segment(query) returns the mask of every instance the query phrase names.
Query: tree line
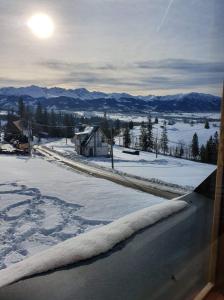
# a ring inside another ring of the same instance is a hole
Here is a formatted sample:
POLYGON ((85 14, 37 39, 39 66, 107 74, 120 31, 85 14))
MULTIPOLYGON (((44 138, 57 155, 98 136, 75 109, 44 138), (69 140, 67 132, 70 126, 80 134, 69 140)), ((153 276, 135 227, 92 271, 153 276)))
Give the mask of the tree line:
POLYGON ((120 121, 119 119, 115 120, 109 120, 105 117, 103 118, 99 116, 93 116, 87 117, 73 113, 62 112, 60 111, 56 111, 53 109, 49 110, 38 103, 36 107, 30 107, 26 105, 21 97, 18 102, 17 106, 18 108, 16 112, 12 110, 8 112, 6 119, 7 122, 6 127, 6 134, 9 134, 13 132, 13 128, 12 123, 18 119, 23 121, 23 125, 24 129, 28 129, 30 127, 33 136, 35 136, 40 139, 43 137, 53 137, 57 138, 64 137, 71 138, 74 136, 75 130, 83 130, 85 126, 89 126, 96 125, 100 126, 109 140, 120 132, 120 129, 124 122, 120 121))

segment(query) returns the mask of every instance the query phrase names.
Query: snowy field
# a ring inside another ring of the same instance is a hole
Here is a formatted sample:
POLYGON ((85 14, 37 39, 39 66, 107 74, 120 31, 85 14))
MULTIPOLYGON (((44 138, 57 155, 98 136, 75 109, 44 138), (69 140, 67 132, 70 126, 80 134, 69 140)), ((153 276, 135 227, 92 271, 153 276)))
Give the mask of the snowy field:
MULTIPOLYGON (((203 123, 197 123, 192 126, 189 124, 181 122, 177 122, 173 125, 167 125, 167 133, 170 147, 175 147, 180 144, 187 146, 191 145, 194 133, 197 133, 199 142, 199 145, 206 144, 209 138, 214 135, 216 131, 219 132, 219 128, 220 124, 219 122, 215 122, 211 123, 209 129, 205 129, 203 123)), ((141 132, 141 126, 135 126, 133 130, 130 131, 131 140, 133 145, 139 144, 139 139, 141 132)), ((161 119, 158 124, 153 124, 153 134, 154 140, 157 135, 159 140, 161 136, 163 122, 161 119)), ((122 145, 123 143, 123 138, 120 136, 115 139, 116 143, 122 145)))
POLYGON ((51 149, 54 150, 58 151, 59 153, 66 154, 72 154, 76 153, 74 145, 75 144, 71 142, 71 139, 67 139, 67 142, 65 138, 61 138, 63 139, 57 139, 47 140, 42 139, 41 144, 45 145, 51 149))
MULTIPOLYGON (((197 186, 210 174, 214 171, 216 167, 215 165, 200 163, 188 160, 176 158, 168 156, 160 155, 156 158, 155 153, 152 153, 140 151, 140 156, 136 155, 126 154, 121 151, 126 150, 131 150, 115 145, 114 148, 114 170, 127 174, 147 179, 156 182, 162 181, 164 183, 170 185, 178 185, 187 189, 188 190, 192 190, 197 186)), ((46 146, 66 155, 66 154, 71 158, 75 158, 75 160, 80 160, 87 163, 93 163, 106 168, 111 168, 111 158, 101 157, 87 158, 76 154, 74 146, 71 142, 65 143, 65 139, 61 139, 59 140, 46 143, 46 146)))
MULTIPOLYGON (((179 119, 184 118, 192 119, 207 118, 218 120, 220 120, 220 113, 171 113, 167 113, 151 112, 150 114, 153 118, 156 116, 162 119, 171 118, 179 119)), ((144 121, 145 122, 147 121, 148 115, 136 114, 113 113, 108 113, 107 111, 107 117, 114 120, 118 119, 122 121, 129 121, 138 122, 140 123, 144 121)), ((95 116, 104 117, 104 112, 98 112, 76 111, 75 114, 87 117, 95 116)))
MULTIPOLYGON (((199 163, 182 159, 175 158, 167 156, 160 155, 156 158, 155 153, 152 153, 140 151, 140 155, 134 155, 122 153, 125 148, 116 146, 114 146, 114 169, 124 173, 148 179, 155 181, 162 181, 169 184, 174 184, 191 189, 195 188, 198 185, 214 170, 215 170, 216 166, 212 165, 199 163)), ((111 167, 111 162, 110 158, 88 158, 88 160, 101 166, 107 167, 111 167)))
MULTIPOLYGON (((168 156, 160 155, 156 158, 155 153, 152 153, 140 151, 140 155, 132 155, 123 153, 122 150, 131 150, 115 145, 114 148, 114 166, 117 171, 157 182, 161 181, 167 184, 174 184, 192 190, 214 171, 216 167, 215 165, 200 163, 188 160, 176 158, 168 156)), ((67 145, 64 138, 56 141, 52 141, 45 144, 50 148, 52 148, 60 153, 69 155, 69 157, 77 159, 87 163, 90 162, 106 168, 111 168, 111 159, 103 157, 86 158, 82 156, 78 156, 75 151, 74 144, 68 140, 67 145)))
MULTIPOLYGON (((173 119, 176 123, 173 125, 167 125, 167 130, 169 142, 169 146, 175 147, 177 144, 181 143, 187 146, 191 144, 194 133, 196 132, 198 136, 200 145, 205 144, 212 134, 212 137, 217 130, 219 133, 220 121, 220 113, 166 113, 161 114, 155 113, 151 113, 152 121, 154 121, 156 114, 159 119, 159 124, 153 124, 153 131, 154 139, 158 134, 158 139, 160 138, 162 130, 161 126, 163 125, 164 119, 168 124, 169 118, 173 119), (196 120, 201 118, 211 118, 217 121, 210 122, 210 129, 204 129, 204 123, 197 123, 196 120), (189 123, 184 123, 182 118, 187 118, 189 123), (194 123, 192 127, 190 122, 192 119, 194 123)), ((149 116, 122 114, 108 113, 107 117, 114 120, 118 119, 122 121, 131 121, 139 123, 139 126, 135 126, 131 132, 132 144, 138 143, 140 132, 140 122, 147 122, 149 116)), ((105 114, 98 112, 91 112, 85 113, 80 111, 79 114, 83 114, 89 117, 95 115, 102 117, 105 114)), ((117 144, 123 145, 122 137, 115 138, 117 144)))
POLYGON ((109 223, 114 220, 141 209, 166 201, 164 199, 118 185, 109 181, 78 173, 52 162, 37 157, 31 158, 5 156, 0 156, 0 264, 0 268, 4 268, 27 257, 46 249, 53 245, 72 237, 109 223))

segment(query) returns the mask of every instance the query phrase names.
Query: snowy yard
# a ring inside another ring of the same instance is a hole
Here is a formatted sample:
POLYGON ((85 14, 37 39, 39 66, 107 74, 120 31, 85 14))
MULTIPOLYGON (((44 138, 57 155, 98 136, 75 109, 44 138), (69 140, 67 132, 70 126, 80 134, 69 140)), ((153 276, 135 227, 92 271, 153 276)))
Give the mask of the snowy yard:
MULTIPOLYGON (((169 184, 174 184, 191 189, 195 188, 198 185, 210 174, 215 170, 216 166, 207 164, 197 163, 197 162, 160 155, 156 158, 155 153, 152 153, 140 151, 140 155, 134 155, 123 153, 122 152, 125 148, 117 146, 114 146, 114 164, 115 170, 121 171, 121 172, 148 179, 155 181, 162 181, 169 184)), ((107 167, 111 167, 111 162, 110 158, 90 158, 87 160, 102 166, 107 167)))
MULTIPOLYGON (((211 124, 209 129, 205 129, 203 123, 199 123, 192 125, 181 122, 178 122, 173 125, 167 125, 167 133, 169 142, 169 146, 177 147, 176 146, 179 142, 187 146, 191 145, 194 133, 197 133, 199 141, 199 145, 206 144, 209 138, 214 135, 216 131, 219 132, 219 128, 220 124, 219 122, 215 122, 211 124)), ((130 132, 132 143, 134 145, 139 142, 139 137, 141 133, 141 126, 136 126, 130 132)), ((153 124, 153 133, 154 139, 157 135, 159 140, 162 132, 162 127, 163 123, 161 119, 158 124, 153 124)), ((117 137, 115 142, 118 144, 123 145, 122 138, 117 137)))
MULTIPOLYGON (((168 156, 160 155, 156 158, 155 153, 146 152, 140 151, 140 156, 128 154, 122 152, 126 148, 115 145, 114 148, 114 167, 116 171, 150 180, 154 182, 162 182, 169 185, 178 185, 192 191, 197 186, 215 170, 216 166, 214 165, 201 163, 183 159, 176 158, 168 156)), ((88 163, 90 162, 106 168, 111 168, 111 159, 104 157, 95 157, 87 158, 76 154, 74 146, 71 142, 65 143, 65 139, 53 141, 45 145, 55 150, 72 158, 88 163)))
POLYGON ((61 138, 63 139, 59 139, 47 140, 45 139, 40 143, 45 145, 51 149, 55 150, 63 154, 72 154, 76 153, 74 143, 71 142, 71 139, 67 139, 67 142, 65 138, 61 138))
POLYGON ((106 180, 96 178, 75 172, 67 168, 37 157, 32 158, 14 157, 5 155, 0 157, 0 264, 0 268, 4 268, 10 265, 60 242, 95 228, 109 223, 114 220, 143 208, 166 201, 164 199, 123 187, 106 180))

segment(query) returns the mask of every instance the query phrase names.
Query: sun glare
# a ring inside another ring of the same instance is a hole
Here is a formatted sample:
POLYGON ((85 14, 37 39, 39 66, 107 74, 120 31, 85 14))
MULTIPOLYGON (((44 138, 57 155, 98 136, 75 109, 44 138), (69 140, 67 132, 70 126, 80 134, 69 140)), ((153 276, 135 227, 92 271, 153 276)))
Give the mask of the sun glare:
POLYGON ((44 14, 35 14, 28 20, 27 25, 30 29, 34 35, 41 39, 46 39, 51 37, 54 31, 54 24, 52 20, 48 15, 44 14))

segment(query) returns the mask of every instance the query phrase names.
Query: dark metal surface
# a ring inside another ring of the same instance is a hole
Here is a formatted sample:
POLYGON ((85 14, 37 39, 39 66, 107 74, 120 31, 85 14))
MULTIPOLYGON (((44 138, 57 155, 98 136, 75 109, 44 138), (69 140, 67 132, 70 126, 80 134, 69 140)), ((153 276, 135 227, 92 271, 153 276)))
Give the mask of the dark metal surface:
POLYGON ((208 245, 211 216, 211 200, 196 193, 192 193, 184 197, 185 201, 189 202, 189 208, 140 232, 105 255, 101 255, 93 259, 58 270, 26 279, 0 289, 0 300, 6 300, 72 300, 76 299, 82 300, 176 300, 189 299, 203 287, 207 281, 208 256, 209 252, 208 245))

